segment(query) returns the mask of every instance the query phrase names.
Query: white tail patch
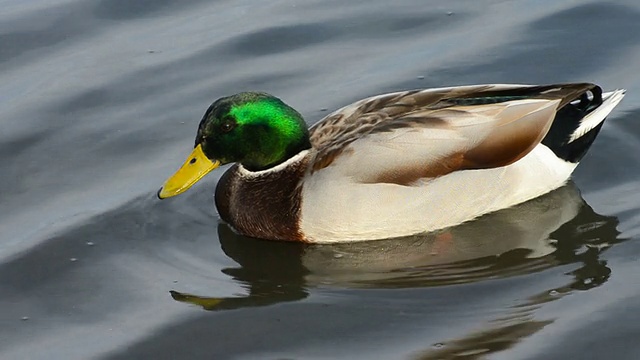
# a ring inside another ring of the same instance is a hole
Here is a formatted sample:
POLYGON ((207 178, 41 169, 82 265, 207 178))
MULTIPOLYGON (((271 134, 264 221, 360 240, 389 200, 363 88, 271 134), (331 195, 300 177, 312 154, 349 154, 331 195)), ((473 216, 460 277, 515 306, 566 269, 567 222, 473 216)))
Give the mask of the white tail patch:
POLYGON ((598 126, 621 100, 624 97, 626 90, 622 89, 620 89, 602 94, 603 99, 603 103, 589 114, 583 118, 579 127, 574 132, 569 139, 569 143, 581 137, 591 130, 598 126))

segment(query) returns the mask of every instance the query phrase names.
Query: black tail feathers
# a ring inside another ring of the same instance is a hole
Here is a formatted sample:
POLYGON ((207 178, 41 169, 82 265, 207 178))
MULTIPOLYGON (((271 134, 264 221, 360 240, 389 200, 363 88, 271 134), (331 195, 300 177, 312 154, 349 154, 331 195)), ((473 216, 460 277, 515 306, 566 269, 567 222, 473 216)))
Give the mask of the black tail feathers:
POLYGON ((542 142, 542 144, 548 147, 559 157, 567 161, 574 163, 578 163, 583 157, 595 139, 601 128, 604 121, 604 118, 595 126, 587 131, 578 138, 570 142, 571 136, 580 128, 583 119, 596 109, 603 103, 602 90, 600 87, 596 86, 584 92, 558 110, 551 127, 542 142))

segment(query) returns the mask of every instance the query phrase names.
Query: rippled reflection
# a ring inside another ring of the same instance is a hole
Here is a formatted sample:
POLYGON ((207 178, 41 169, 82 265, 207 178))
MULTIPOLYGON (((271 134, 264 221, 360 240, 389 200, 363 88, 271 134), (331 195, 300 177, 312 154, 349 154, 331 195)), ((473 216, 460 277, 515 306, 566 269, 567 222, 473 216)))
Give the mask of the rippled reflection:
POLYGON ((246 286, 249 295, 242 297, 218 298, 171 292, 174 299, 199 305, 208 310, 232 309, 251 306, 260 306, 306 298, 308 288, 319 287, 342 288, 409 288, 441 286, 528 274, 564 264, 580 263, 581 267, 572 272, 573 281, 561 289, 553 289, 532 298, 522 306, 541 304, 573 290, 584 290, 603 284, 609 277, 611 271, 600 257, 601 253, 618 241, 617 218, 599 215, 582 199, 575 185, 570 183, 554 192, 515 207, 482 217, 472 222, 431 234, 398 239, 331 245, 303 245, 251 239, 236 234, 223 224, 217 228, 223 252, 238 263, 238 267, 223 269, 224 273, 246 286))

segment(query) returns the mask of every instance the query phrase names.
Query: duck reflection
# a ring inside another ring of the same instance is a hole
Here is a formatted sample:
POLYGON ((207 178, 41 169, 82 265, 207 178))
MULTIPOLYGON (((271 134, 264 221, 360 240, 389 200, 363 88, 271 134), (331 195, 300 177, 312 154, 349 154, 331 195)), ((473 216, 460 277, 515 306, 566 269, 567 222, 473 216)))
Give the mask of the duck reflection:
MULTIPOLYGON (((266 305, 306 298, 308 288, 318 287, 363 288, 398 288, 438 286, 472 282, 535 272, 567 263, 582 263, 581 267, 573 272, 574 281, 559 292, 588 289, 603 284, 609 277, 611 271, 600 257, 602 252, 617 242, 616 218, 596 214, 581 197, 575 185, 569 184, 546 195, 515 207, 484 216, 471 222, 430 234, 394 239, 330 245, 306 245, 250 239, 236 234, 224 224, 219 224, 218 233, 223 252, 238 263, 238 267, 226 269, 222 271, 247 287, 248 295, 244 297, 215 298, 172 292, 173 299, 198 305, 207 310, 217 310, 266 305)), ((547 301, 542 297, 533 302, 547 301)))

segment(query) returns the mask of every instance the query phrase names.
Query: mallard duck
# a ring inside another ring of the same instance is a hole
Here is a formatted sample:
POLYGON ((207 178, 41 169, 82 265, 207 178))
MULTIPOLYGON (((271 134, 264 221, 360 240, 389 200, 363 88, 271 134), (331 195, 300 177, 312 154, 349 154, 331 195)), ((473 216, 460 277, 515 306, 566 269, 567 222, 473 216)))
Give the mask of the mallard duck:
POLYGON ((215 193, 215 201, 220 217, 242 235, 266 239, 321 243, 369 240, 404 236, 437 230, 460 224, 485 214, 533 199, 563 185, 593 142, 606 117, 624 96, 624 89, 603 93, 599 86, 587 83, 548 85, 477 85, 396 92, 367 98, 337 110, 309 128, 300 113, 272 95, 259 92, 246 92, 219 99, 209 107, 199 125, 193 151, 184 164, 157 193, 161 199, 181 194, 208 173, 222 164, 234 163, 219 180, 215 193))

